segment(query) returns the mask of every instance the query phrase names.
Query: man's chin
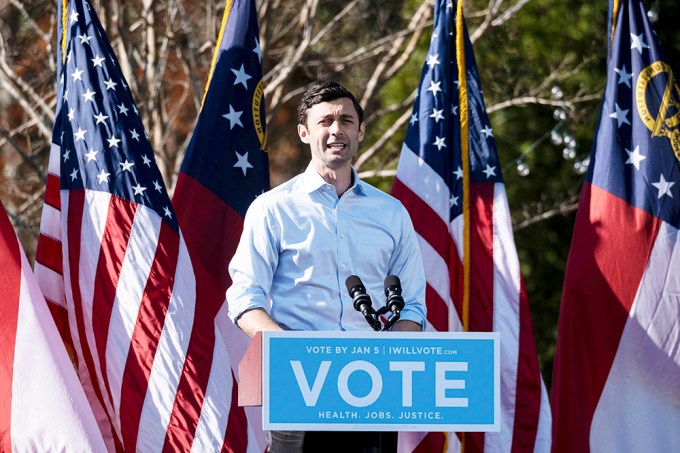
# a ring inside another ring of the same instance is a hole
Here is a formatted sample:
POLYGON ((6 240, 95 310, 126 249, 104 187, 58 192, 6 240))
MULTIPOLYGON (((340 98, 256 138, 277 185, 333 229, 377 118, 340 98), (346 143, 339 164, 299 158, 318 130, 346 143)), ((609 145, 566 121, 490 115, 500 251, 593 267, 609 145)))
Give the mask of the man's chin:
POLYGON ((330 168, 336 169, 337 168, 341 168, 348 165, 352 161, 349 157, 344 155, 340 156, 341 155, 331 155, 326 157, 324 160, 325 165, 330 168))

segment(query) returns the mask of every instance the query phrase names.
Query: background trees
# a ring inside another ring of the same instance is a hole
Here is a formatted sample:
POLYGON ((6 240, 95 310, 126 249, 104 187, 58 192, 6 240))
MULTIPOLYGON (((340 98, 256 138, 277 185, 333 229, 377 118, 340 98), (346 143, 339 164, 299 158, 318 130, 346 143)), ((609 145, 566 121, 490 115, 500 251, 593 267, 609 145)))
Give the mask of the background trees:
MULTIPOLYGON (((503 168, 512 213, 518 249, 532 310, 544 377, 549 385, 563 275, 578 197, 592 141, 605 82, 607 1, 577 0, 465 0, 466 17, 478 62, 484 94, 503 168)), ((358 94, 367 111, 368 133, 356 166, 363 176, 386 191, 390 188, 431 32, 433 0, 257 0, 268 116, 268 143, 273 185, 278 185, 303 169, 310 158, 295 134, 295 105, 309 82, 322 78, 336 78, 358 94)), ((172 191, 198 112, 224 8, 224 1, 134 0, 115 2, 93 0, 134 94, 167 186, 172 191)), ((0 9, 0 199, 6 207, 29 257, 33 257, 39 225, 55 101, 56 0, 9 0, 0 9)), ((670 0, 646 2, 658 19, 655 26, 672 64, 680 64, 680 38, 674 28, 680 6, 670 0)))

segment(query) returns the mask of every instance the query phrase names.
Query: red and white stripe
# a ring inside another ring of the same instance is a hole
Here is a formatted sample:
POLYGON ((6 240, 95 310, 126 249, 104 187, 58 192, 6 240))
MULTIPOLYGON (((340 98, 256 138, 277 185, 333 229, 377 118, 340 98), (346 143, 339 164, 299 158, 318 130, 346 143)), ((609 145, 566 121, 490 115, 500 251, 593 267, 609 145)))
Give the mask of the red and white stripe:
POLYGON ((0 214, 0 285, 2 289, 2 300, 0 304, 0 331, 3 338, 0 345, 0 451, 102 451, 106 448, 103 439, 83 390, 23 251, 4 210, 0 214))
POLYGON ((680 337, 680 279, 676 265, 680 265, 680 240, 678 229, 639 209, 598 187, 585 183, 582 192, 566 274, 560 315, 559 336, 553 379, 554 451, 600 451, 623 452, 648 451, 677 451, 680 447, 680 337))
MULTIPOLYGON (((550 410, 546 391, 540 375, 526 294, 522 285, 518 259, 515 247, 504 184, 470 183, 471 227, 471 246, 470 331, 498 331, 501 335, 501 431, 497 433, 470 433, 465 435, 464 452, 483 451, 548 451, 550 447, 550 410)), ((410 213, 420 242, 428 284, 426 295, 430 328, 437 330, 462 331, 463 233, 463 215, 448 222, 451 195, 444 180, 404 144, 392 193, 400 199, 410 213)), ((461 445, 454 434, 446 438, 438 433, 422 434, 420 443, 404 436, 400 436, 400 451, 433 451, 447 445, 447 451, 459 451, 461 445)))
POLYGON ((60 186, 60 147, 52 142, 49 158, 45 196, 42 214, 34 268, 35 275, 61 334, 68 347, 72 347, 71 342, 67 315, 63 281, 63 268, 61 242, 61 217, 60 186))

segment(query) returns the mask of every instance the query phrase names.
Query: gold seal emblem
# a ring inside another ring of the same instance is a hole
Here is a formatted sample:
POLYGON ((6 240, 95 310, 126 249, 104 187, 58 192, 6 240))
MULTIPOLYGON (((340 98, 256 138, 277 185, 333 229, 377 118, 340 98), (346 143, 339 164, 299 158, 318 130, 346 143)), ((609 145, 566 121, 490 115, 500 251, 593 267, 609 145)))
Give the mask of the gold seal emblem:
POLYGON ((263 81, 260 80, 255 89, 252 105, 252 114, 254 127, 260 142, 260 149, 264 150, 266 147, 266 142, 267 138, 265 129, 263 115, 264 117, 263 106, 264 90, 263 81))
POLYGON ((638 113, 642 121, 651 132, 652 137, 659 137, 664 136, 668 138, 673 149, 676 159, 680 160, 680 131, 677 127, 680 123, 680 90, 674 82, 673 72, 669 65, 661 61, 656 61, 641 71, 636 84, 636 104, 638 113), (661 102, 656 113, 651 111, 647 105, 646 93, 649 82, 655 77, 664 73, 667 79, 661 102), (673 114, 668 118, 669 113, 673 114))

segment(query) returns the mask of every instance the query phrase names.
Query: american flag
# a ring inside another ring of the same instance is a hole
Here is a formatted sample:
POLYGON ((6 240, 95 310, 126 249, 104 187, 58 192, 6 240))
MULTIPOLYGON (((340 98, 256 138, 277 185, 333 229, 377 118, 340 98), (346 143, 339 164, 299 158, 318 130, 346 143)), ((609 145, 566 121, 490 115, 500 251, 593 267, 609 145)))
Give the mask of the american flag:
POLYGON ((0 204, 0 284, 2 291, 0 298, 0 330, 2 337, 0 344, 0 434, 0 451, 102 451, 105 447, 103 439, 83 390, 23 251, 4 208, 0 204))
POLYGON ((546 391, 540 374, 527 297, 522 281, 513 236, 508 205, 492 129, 486 114, 472 48, 463 24, 462 8, 447 0, 435 4, 435 24, 412 115, 403 147, 392 192, 410 212, 419 240, 427 275, 426 301, 430 326, 437 331, 496 331, 501 333, 501 429, 499 433, 466 433, 459 438, 438 433, 400 436, 400 451, 461 451, 470 452, 495 451, 548 451, 550 447, 550 410, 546 391), (467 93, 466 102, 460 103, 460 92, 467 93), (457 47, 460 51, 462 67, 457 62, 457 47), (459 66, 464 70, 465 78, 459 79, 459 66))
POLYGON ((616 1, 611 12, 613 33, 604 99, 586 178, 582 190, 567 267, 560 314, 552 391, 554 452, 590 451, 678 451, 680 444, 680 290, 680 245, 678 231, 680 224, 680 120, 680 91, 640 0, 616 1))
MULTIPOLYGON (((217 333, 208 340, 228 350, 234 375, 237 376, 237 366, 250 341, 226 316, 225 292, 231 282, 228 272, 228 264, 236 249, 241 234, 245 212, 255 197, 269 188, 268 156, 264 151, 266 140, 265 118, 261 60, 256 8, 254 0, 233 0, 227 2, 220 33, 201 111, 181 169, 173 200, 191 259, 211 272, 196 274, 202 317, 195 327, 195 331, 211 331, 217 326, 217 333)), ((260 408, 239 408, 233 398, 227 433, 240 451, 264 451, 266 444, 263 433, 260 408)), ((232 390, 236 394, 236 383, 232 390)))
MULTIPOLYGON (((60 176, 59 151, 61 136, 53 134, 49 159, 45 195, 34 269, 35 275, 39 283, 62 338, 69 352, 73 355, 73 342, 70 332, 64 292, 60 224, 61 212, 59 196, 60 176)), ((63 13, 68 0, 57 1, 57 74, 61 75, 65 56, 62 46, 65 42, 64 30, 68 22, 66 17, 63 13)), ((60 83, 57 93, 54 130, 61 130, 61 111, 63 104, 64 84, 60 83)))
POLYGON ((192 262, 138 112, 105 33, 89 0, 70 1, 67 7, 65 60, 58 81, 60 109, 55 125, 38 257, 43 292, 50 300, 62 304, 67 315, 81 380, 110 449, 157 451, 165 448, 177 451, 235 449, 226 434, 232 395, 229 359, 225 348, 209 344, 210 332, 196 336, 194 326, 205 315, 197 304, 196 274, 207 272, 192 262))

